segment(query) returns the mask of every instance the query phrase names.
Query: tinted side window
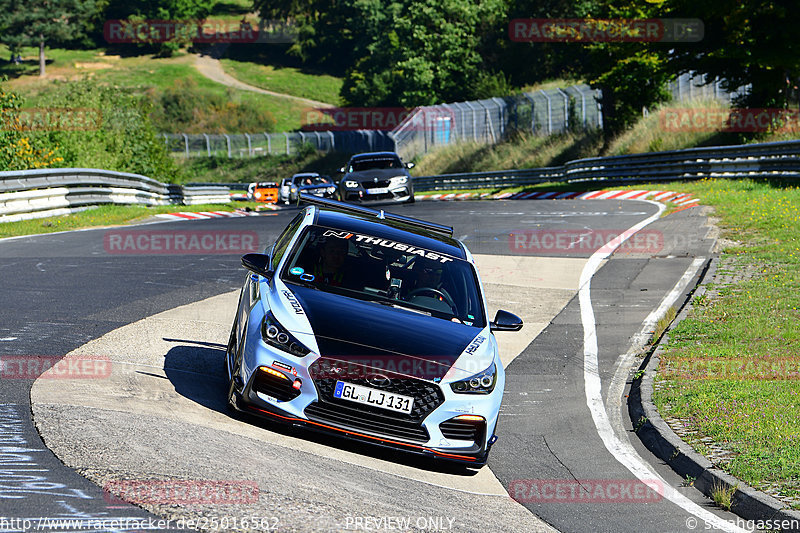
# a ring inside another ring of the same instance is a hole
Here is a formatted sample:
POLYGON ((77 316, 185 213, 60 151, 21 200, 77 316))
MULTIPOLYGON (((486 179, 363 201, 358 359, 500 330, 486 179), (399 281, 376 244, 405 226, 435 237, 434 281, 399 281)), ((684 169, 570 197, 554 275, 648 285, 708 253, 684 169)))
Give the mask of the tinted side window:
POLYGON ((290 242, 304 218, 304 212, 302 212, 294 218, 283 232, 278 238, 273 248, 271 265, 273 270, 276 269, 290 242))

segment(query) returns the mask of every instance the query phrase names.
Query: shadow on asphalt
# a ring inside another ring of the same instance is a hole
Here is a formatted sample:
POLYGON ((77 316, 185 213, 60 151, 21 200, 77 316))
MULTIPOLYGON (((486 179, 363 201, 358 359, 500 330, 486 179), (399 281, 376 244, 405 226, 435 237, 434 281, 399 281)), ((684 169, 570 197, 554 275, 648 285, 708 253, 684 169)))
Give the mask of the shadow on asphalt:
MULTIPOLYGON (((209 343, 197 343, 187 340, 195 345, 181 345, 170 349, 165 358, 164 371, 178 394, 209 409, 225 414, 230 415, 227 406, 227 373, 224 362, 225 348, 212 348, 203 346, 222 346, 209 343)), ((407 452, 366 443, 331 434, 323 434, 300 427, 283 424, 244 413, 236 413, 235 417, 231 415, 231 425, 242 423, 251 424, 281 435, 298 438, 326 446, 333 446, 352 453, 389 461, 422 470, 469 477, 477 474, 478 470, 464 465, 420 456, 407 452)))

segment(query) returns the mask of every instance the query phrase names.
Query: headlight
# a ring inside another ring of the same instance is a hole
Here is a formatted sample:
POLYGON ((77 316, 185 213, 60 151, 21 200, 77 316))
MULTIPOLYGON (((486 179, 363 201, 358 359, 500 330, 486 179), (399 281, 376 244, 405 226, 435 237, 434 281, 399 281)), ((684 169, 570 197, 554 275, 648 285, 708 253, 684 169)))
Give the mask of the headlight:
POLYGON ((345 186, 348 188, 357 188, 359 185, 357 181, 348 180, 346 181, 345 182, 345 186))
POLYGON ((409 179, 405 176, 399 176, 391 178, 391 181, 396 184, 405 184, 408 180, 409 179))
POLYGON ((334 188, 336 187, 331 186, 326 189, 328 193, 334 193, 336 189, 334 188))
POLYGON ((303 357, 311 351, 301 343, 286 330, 275 318, 269 311, 263 320, 261 329, 262 339, 268 344, 298 357, 303 357))
POLYGON ((455 393, 472 394, 488 394, 492 392, 496 384, 497 378, 496 366, 493 362, 490 367, 484 371, 477 374, 467 379, 451 383, 451 388, 455 393))

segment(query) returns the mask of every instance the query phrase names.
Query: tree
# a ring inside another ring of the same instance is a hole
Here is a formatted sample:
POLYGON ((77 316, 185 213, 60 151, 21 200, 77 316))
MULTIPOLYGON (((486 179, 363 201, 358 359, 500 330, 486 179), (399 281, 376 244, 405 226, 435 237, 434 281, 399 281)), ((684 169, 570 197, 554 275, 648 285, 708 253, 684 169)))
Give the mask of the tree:
MULTIPOLYGON (((472 96, 473 83, 486 68, 481 53, 485 37, 503 16, 505 6, 503 0, 490 0, 478 3, 467 0, 406 0, 401 3, 390 4, 385 8, 383 20, 371 34, 371 40, 346 74, 342 92, 345 101, 354 105, 397 105, 409 107, 467 99, 472 96)), ((381 20, 377 16, 372 18, 376 23, 381 20)))
POLYGON ((14 0, 0 0, 0 41, 15 51, 24 46, 39 47, 39 76, 45 76, 45 50, 47 43, 54 41, 69 41, 84 36, 85 28, 82 21, 92 16, 95 12, 95 0, 28 0, 21 2, 14 0))
POLYGON ((707 74, 711 79, 718 77, 726 80, 727 88, 732 90, 750 83, 751 91, 736 104, 752 107, 785 107, 788 103, 788 86, 795 85, 800 74, 800 43, 796 25, 800 15, 800 4, 794 0, 711 0, 700 2, 693 0, 667 0, 665 7, 671 17, 695 17, 704 21, 704 39, 696 43, 686 43, 663 53, 675 71, 695 71, 707 74))
MULTIPOLYGON (((126 20, 134 24, 147 20, 170 21, 200 21, 206 18, 210 13, 214 3, 207 0, 148 0, 133 2, 126 0, 110 0, 105 10, 106 20, 126 20)), ((138 46, 147 49, 154 49, 159 55, 170 56, 182 46, 192 43, 186 36, 176 36, 168 40, 155 42, 138 43, 138 46)))
MULTIPOLYGON (((602 91, 601 103, 603 114, 604 136, 607 146, 611 139, 633 125, 641 115, 642 109, 651 107, 670 98, 666 85, 673 74, 659 50, 670 49, 670 44, 635 40, 631 42, 608 42, 596 41, 585 45, 586 61, 582 63, 582 70, 590 85, 602 91)), ((612 3, 605 1, 598 4, 592 18, 598 21, 598 27, 603 28, 603 20, 648 20, 663 16, 658 5, 637 0, 623 0, 612 3)))

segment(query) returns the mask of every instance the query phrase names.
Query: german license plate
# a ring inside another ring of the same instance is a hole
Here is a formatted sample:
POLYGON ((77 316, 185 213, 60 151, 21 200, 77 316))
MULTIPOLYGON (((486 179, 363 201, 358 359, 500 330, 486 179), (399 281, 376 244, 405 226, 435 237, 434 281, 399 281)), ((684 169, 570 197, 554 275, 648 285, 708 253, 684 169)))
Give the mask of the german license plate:
POLYGON ((376 188, 368 189, 366 190, 367 194, 384 194, 389 192, 389 188, 385 188, 376 188))
POLYGON ((353 402, 380 407, 389 410, 409 414, 413 406, 414 398, 355 384, 337 381, 333 395, 336 398, 345 399, 353 402))

